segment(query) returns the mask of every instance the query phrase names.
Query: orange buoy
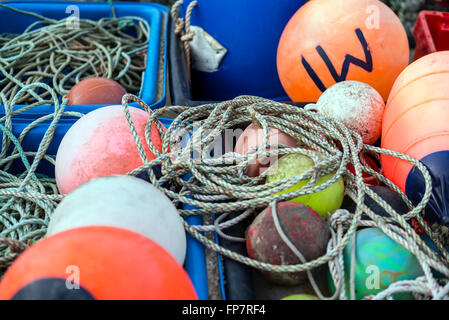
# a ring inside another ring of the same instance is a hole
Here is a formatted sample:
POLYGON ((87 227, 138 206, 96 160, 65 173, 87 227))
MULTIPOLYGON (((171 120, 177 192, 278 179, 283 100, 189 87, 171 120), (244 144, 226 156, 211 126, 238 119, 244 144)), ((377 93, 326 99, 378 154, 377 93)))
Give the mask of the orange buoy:
POLYGON ((385 101, 396 78, 409 62, 409 46, 406 32, 398 17, 390 8, 378 0, 314 0, 308 2, 295 13, 288 23, 283 32, 279 43, 277 54, 277 64, 278 72, 282 85, 293 102, 316 102, 322 93, 333 84, 346 80, 357 80, 370 85, 380 93, 385 101))
POLYGON ((67 95, 69 105, 100 105, 121 104, 122 97, 128 92, 117 82, 111 79, 99 77, 94 77, 85 79, 79 82, 74 86, 71 89, 67 95))
MULTIPOLYGON (((449 164, 449 92, 446 87, 449 82, 449 51, 441 51, 423 57, 413 63, 404 70, 397 79, 392 89, 385 109, 382 127, 382 147, 408 155, 423 162, 432 174, 432 196, 426 211, 429 220, 449 225, 449 214, 447 199, 449 199, 449 174, 447 168, 449 164)), ((382 155, 381 159, 385 175, 405 192, 413 202, 418 203, 424 194, 425 187, 423 177, 419 170, 412 170, 412 163, 389 156, 382 155)))
POLYGON ((163 248, 148 238, 132 231, 114 227, 96 226, 71 229, 43 239, 29 248, 9 267, 0 284, 0 299, 53 300, 62 300, 66 299, 75 300, 81 299, 116 300, 184 299, 188 300, 197 298, 196 293, 188 275, 179 263, 163 248))

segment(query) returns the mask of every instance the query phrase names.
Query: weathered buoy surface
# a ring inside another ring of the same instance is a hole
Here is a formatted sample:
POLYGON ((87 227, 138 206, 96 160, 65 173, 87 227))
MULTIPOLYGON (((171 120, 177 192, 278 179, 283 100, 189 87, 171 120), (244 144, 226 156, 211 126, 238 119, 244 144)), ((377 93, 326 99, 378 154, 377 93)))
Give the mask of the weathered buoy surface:
POLYGON ((119 83, 111 79, 100 77, 95 77, 82 80, 72 87, 66 97, 69 99, 68 105, 106 105, 121 104, 122 98, 127 92, 119 83))
MULTIPOLYGON (((63 138, 58 149, 56 158, 55 171, 56 182, 60 193, 67 194, 77 187, 93 178, 115 174, 123 175, 143 165, 138 149, 130 130, 121 106, 106 106, 90 112, 75 122, 63 138)), ((150 116, 145 111, 133 107, 129 107, 131 117, 148 160, 152 160, 156 157, 150 150, 145 140, 145 125, 150 116)), ((157 150, 162 151, 161 138, 156 126, 151 124, 150 138, 157 150)))
MULTIPOLYGON (((374 295, 386 289, 394 282, 405 280, 413 280, 423 275, 423 272, 417 258, 408 250, 390 238, 378 228, 369 228, 356 231, 355 248, 355 299, 361 299, 369 295, 374 295)), ((346 295, 350 299, 349 282, 349 278, 351 267, 351 261, 352 241, 349 241, 344 250, 345 281, 346 295)), ((399 294, 395 294, 395 299, 410 299, 413 297, 408 293, 403 293, 399 294)), ((334 289, 332 280, 330 280, 332 289, 334 289)))
POLYGON ((320 97, 314 106, 320 114, 341 121, 346 127, 360 135, 365 144, 373 144, 381 137, 382 122, 385 105, 382 97, 374 88, 364 83, 357 81, 344 81, 336 84, 327 89, 320 97))
MULTIPOLYGON (((298 203, 292 202, 281 202, 277 204, 276 211, 281 229, 292 243, 304 257, 308 261, 314 260, 325 254, 328 241, 330 237, 330 230, 323 218, 310 208, 298 203)), ((290 265, 302 263, 282 239, 277 230, 273 218, 272 206, 269 206, 257 216, 248 229, 246 240, 248 255, 253 259, 272 264, 281 265, 290 265)), ((262 274, 268 279, 273 282, 284 285, 295 285, 304 282, 306 278, 305 272, 282 273, 276 272, 267 272, 263 271, 262 274)))
POLYGON ((85 299, 110 300, 158 300, 179 299, 186 300, 197 299, 196 293, 189 277, 180 264, 164 249, 153 241, 137 233, 122 228, 98 226, 71 229, 40 240, 20 255, 14 263, 10 266, 0 282, 0 299, 51 300, 68 299, 72 300, 85 299))
POLYGON ((141 234, 153 240, 171 253, 180 264, 184 263, 186 251, 186 235, 178 211, 170 200, 164 194, 151 184, 135 177, 123 175, 114 175, 93 179, 75 189, 63 199, 54 212, 51 217, 47 232, 47 237, 65 230, 83 226, 96 225, 109 225, 128 229, 141 234))

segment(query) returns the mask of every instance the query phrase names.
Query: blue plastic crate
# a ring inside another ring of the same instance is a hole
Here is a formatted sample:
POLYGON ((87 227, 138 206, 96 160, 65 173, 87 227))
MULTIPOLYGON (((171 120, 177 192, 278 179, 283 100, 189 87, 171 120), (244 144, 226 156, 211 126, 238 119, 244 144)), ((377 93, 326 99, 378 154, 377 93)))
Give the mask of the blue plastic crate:
MULTIPOLYGON (((195 288, 198 296, 198 300, 208 300, 209 296, 208 291, 208 282, 206 264, 206 258, 204 245, 199 241, 189 234, 187 234, 187 249, 185 263, 185 268, 190 277, 195 288)), ((186 221, 191 225, 202 225, 202 217, 197 216, 186 217, 186 221)), ((194 207, 188 205, 184 205, 184 209, 193 209, 194 207)))
MULTIPOLYGON (((167 53, 166 46, 169 15, 169 11, 168 7, 162 5, 151 3, 141 3, 119 2, 113 2, 117 17, 128 16, 138 16, 148 21, 150 28, 150 33, 146 66, 143 76, 142 84, 139 96, 145 102, 153 109, 159 108, 165 105, 166 97, 166 57, 167 53), (159 77, 163 73, 163 83, 159 84, 159 77)), ((19 0, 15 1, 3 1, 1 3, 15 8, 36 13, 54 19, 64 19, 71 15, 66 13, 66 8, 72 5, 76 5, 79 8, 80 18, 85 19, 98 20, 105 17, 112 17, 111 8, 107 2, 52 1, 42 1, 19 0)), ((31 24, 38 19, 30 16, 14 12, 6 8, 0 7, 0 33, 21 33, 31 24)), ((77 111, 82 112, 87 112, 105 105, 79 105, 77 111)), ((50 112, 54 109, 49 105, 46 111, 50 112)))
MULTIPOLYGON (((175 35, 173 26, 170 31, 169 47, 170 67, 170 83, 171 97, 173 104, 190 106, 203 104, 207 102, 228 100, 240 95, 253 95, 267 98, 277 101, 290 101, 284 90, 278 76, 276 62, 277 47, 283 30, 289 20, 294 14, 305 2, 304 0, 271 0, 267 1, 251 0, 234 0, 220 1, 198 0, 198 4, 193 8, 191 16, 191 25, 200 26, 210 34, 228 50, 222 61, 218 70, 214 72, 191 70, 191 84, 188 80, 185 58, 179 36, 175 35)), ((184 17, 188 6, 193 0, 185 0, 181 9, 181 16, 184 17)))

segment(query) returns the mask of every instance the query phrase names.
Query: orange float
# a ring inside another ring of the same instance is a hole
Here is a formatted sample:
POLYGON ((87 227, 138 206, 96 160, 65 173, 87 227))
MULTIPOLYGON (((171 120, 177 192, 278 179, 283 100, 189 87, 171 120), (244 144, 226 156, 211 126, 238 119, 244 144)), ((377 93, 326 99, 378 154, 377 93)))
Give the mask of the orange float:
POLYGON ((301 7, 289 21, 283 32, 278 46, 277 57, 277 64, 278 72, 282 85, 293 102, 316 102, 322 93, 333 84, 346 80, 356 80, 368 84, 378 91, 386 101, 395 79, 408 64, 409 60, 409 46, 406 32, 400 20, 390 8, 378 0, 313 0, 301 7))
MULTIPOLYGON (((426 214, 431 222, 435 221, 445 225, 449 225, 449 213, 447 200, 449 195, 449 173, 447 169, 449 165, 449 92, 447 88, 449 81, 449 51, 441 51, 423 57, 413 63, 404 70, 397 79, 392 89, 385 109, 382 127, 382 147, 408 155, 423 162, 429 170, 432 177, 432 196, 426 209, 426 214)), ((416 203, 420 201, 425 189, 423 177, 419 170, 413 170, 411 163, 393 157, 382 155, 382 165, 386 176, 397 185, 416 203)))
POLYGON ((85 79, 79 82, 74 86, 72 88, 67 95, 69 105, 100 105, 121 104, 122 97, 128 92, 117 82, 111 79, 99 77, 94 77, 85 79))
POLYGON ((68 230, 43 239, 28 249, 9 267, 0 284, 0 299, 53 300, 71 300, 86 299, 109 300, 140 300, 197 299, 196 293, 190 279, 180 264, 163 248, 148 238, 136 233, 121 228, 100 226, 92 226, 68 230))

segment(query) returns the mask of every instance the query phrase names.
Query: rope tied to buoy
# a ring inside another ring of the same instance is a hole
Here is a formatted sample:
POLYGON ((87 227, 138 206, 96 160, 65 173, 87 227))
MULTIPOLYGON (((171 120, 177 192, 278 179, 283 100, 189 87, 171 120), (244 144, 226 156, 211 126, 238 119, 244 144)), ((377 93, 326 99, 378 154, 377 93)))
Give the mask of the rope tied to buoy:
MULTIPOLYGON (((117 81, 129 92, 138 94, 142 86, 143 72, 146 61, 146 55, 150 34, 150 24, 144 19, 136 16, 116 17, 114 9, 112 18, 102 18, 97 21, 86 19, 77 19, 78 27, 72 27, 70 17, 59 20, 51 19, 35 13, 0 4, 0 7, 25 15, 32 16, 38 20, 25 29, 22 34, 6 34, 0 35, 0 91, 9 101, 22 88, 31 83, 40 82, 52 85, 58 95, 63 96, 68 93, 72 86, 83 79, 91 77, 106 77, 117 81)), ((28 104, 48 98, 48 91, 38 92, 27 91, 17 103, 28 104)))

